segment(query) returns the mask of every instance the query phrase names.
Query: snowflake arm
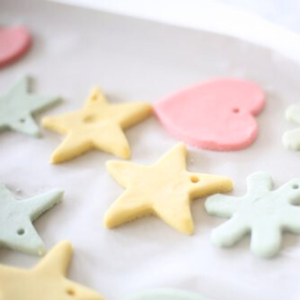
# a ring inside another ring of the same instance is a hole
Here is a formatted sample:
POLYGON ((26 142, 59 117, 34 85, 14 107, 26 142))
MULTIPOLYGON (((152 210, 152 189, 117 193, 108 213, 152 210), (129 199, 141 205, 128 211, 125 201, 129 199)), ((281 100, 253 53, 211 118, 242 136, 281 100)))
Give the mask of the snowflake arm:
POLYGON ((218 194, 213 196, 209 197, 205 203, 205 208, 206 210, 209 214, 218 216, 223 217, 231 217, 238 210, 240 198, 239 200, 237 197, 226 196, 221 194, 218 194))
POLYGON ((253 198, 261 196, 263 194, 272 190, 272 181, 271 177, 268 173, 264 172, 256 172, 252 174, 247 178, 247 185, 248 195, 246 196, 253 198))
MULTIPOLYGON (((288 149, 295 150, 300 150, 300 128, 291 130, 285 132, 282 138, 283 145, 288 149)), ((285 118, 286 116, 287 121, 300 125, 300 105, 291 105, 286 111, 285 118)))
POLYGON ((216 245, 222 247, 230 247, 234 245, 249 232, 249 228, 243 221, 243 220, 236 216, 235 216, 220 226, 213 230, 212 235, 212 242, 216 245))

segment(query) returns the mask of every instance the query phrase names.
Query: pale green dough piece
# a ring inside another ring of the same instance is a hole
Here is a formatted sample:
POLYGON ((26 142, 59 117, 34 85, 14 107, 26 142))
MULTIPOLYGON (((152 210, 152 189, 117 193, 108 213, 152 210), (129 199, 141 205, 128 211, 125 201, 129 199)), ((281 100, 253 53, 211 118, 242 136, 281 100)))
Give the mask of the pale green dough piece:
POLYGON ((25 77, 18 82, 6 95, 0 96, 0 130, 10 129, 26 134, 37 137, 41 135, 40 129, 39 129, 32 116, 34 114, 42 111, 47 109, 61 100, 57 97, 45 97, 29 94, 27 90, 28 88, 28 79, 29 78, 25 77))
POLYGON ((212 240, 215 245, 222 247, 230 247, 240 240, 247 234, 251 234, 251 249, 254 254, 261 257, 270 257, 275 255, 279 252, 281 245, 282 231, 287 231, 300 234, 300 207, 294 205, 300 204, 300 179, 294 179, 284 185, 278 189, 272 191, 272 181, 270 175, 264 172, 259 172, 251 174, 247 179, 248 193, 243 197, 235 197, 218 194, 210 197, 206 200, 205 205, 206 210, 209 214, 221 217, 232 218, 212 231, 212 240))
POLYGON ((24 200, 16 200, 9 190, 2 184, 0 184, 0 246, 4 246, 16 250, 32 254, 43 255, 46 251, 44 244, 39 236, 32 223, 35 220, 44 213, 62 200, 63 192, 62 190, 55 190, 24 200))
POLYGON ((153 289, 151 290, 146 290, 136 294, 132 296, 127 297, 123 300, 207 300, 209 299, 203 297, 199 294, 173 289, 153 289))
MULTIPOLYGON (((300 150, 300 128, 288 131, 283 135, 282 140, 282 141, 284 145, 287 149, 296 150, 300 150)), ((286 115, 285 113, 286 118, 289 122, 294 123, 298 125, 300 125, 300 105, 291 105, 286 111, 286 115)))

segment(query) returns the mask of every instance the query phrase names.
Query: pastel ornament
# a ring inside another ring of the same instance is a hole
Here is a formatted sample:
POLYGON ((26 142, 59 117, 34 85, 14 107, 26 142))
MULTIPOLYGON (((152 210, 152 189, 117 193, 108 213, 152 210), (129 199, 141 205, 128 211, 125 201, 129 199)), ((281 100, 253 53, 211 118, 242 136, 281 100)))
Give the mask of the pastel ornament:
POLYGON ((27 28, 23 26, 15 26, 11 27, 0 27, 0 68, 9 64, 15 61, 24 55, 29 49, 31 45, 32 40, 31 35, 27 28))
POLYGON ((227 192, 232 190, 232 183, 230 179, 222 176, 188 172, 186 169, 186 146, 183 144, 179 144, 166 153, 157 163, 151 166, 142 166, 134 163, 119 161, 108 161, 107 168, 109 172, 122 187, 126 188, 125 192, 113 203, 106 213, 104 221, 105 226, 109 228, 113 228, 138 218, 150 215, 154 215, 158 217, 174 229, 185 234, 193 234, 194 228, 190 207, 191 200, 204 197, 208 195, 220 192, 227 192))
POLYGON ((123 300, 207 300, 209 299, 205 298, 199 294, 181 290, 173 289, 151 289, 153 290, 148 290, 142 291, 131 296, 125 297, 125 299, 123 300))
MULTIPOLYGON (((283 136, 282 140, 284 145, 287 149, 296 150, 300 150, 300 128, 298 128, 286 132, 283 136)), ((285 115, 287 120, 292 123, 296 124, 300 126, 300 105, 293 105, 289 107, 288 108, 285 115)))
POLYGON ((161 122, 169 132, 179 139, 193 146, 206 149, 222 151, 235 150, 239 150, 248 147, 257 138, 258 128, 255 116, 263 110, 265 103, 265 95, 261 88, 253 82, 237 79, 221 78, 201 83, 178 92, 158 102, 155 106, 155 112, 161 122))
POLYGON ((62 200, 63 192, 62 190, 55 190, 24 200, 16 200, 10 191, 2 184, 0 184, 0 246, 7 247, 19 251, 31 254, 43 255, 46 251, 44 244, 33 225, 32 222, 39 218, 42 214, 57 204, 62 200))
POLYGON ((256 255, 260 257, 271 257, 275 255, 280 251, 282 240, 282 232, 287 231, 300 234, 300 207, 296 206, 300 201, 300 179, 297 178, 292 180, 276 190, 272 190, 272 180, 269 174, 262 172, 257 172, 249 176, 247 180, 248 191, 246 195, 242 197, 227 196, 218 194, 210 197, 206 200, 205 207, 207 212, 212 215, 231 219, 212 231, 212 242, 218 246, 223 247, 230 247, 239 241, 247 234, 251 234, 251 251, 256 255))
POLYGON ((19 132, 36 137, 42 136, 40 130, 34 120, 32 116, 49 108, 61 100, 57 97, 50 96, 50 97, 39 96, 28 93, 28 86, 29 80, 26 76, 16 83, 6 95, 0 96, 0 130, 10 129, 19 132))
POLYGON ((115 155, 122 158, 130 158, 130 148, 123 130, 128 128, 140 122, 149 116, 152 111, 152 107, 148 103, 142 102, 136 102, 121 104, 109 104, 99 88, 94 88, 91 93, 84 108, 80 110, 58 116, 49 117, 45 117, 42 121, 43 126, 48 129, 67 136, 62 143, 54 152, 51 158, 51 162, 55 164, 63 162, 74 158, 92 149, 98 149, 115 155))
POLYGON ((101 295, 89 288, 85 287, 70 280, 65 277, 69 266, 72 255, 72 245, 68 242, 64 241, 55 246, 42 260, 37 266, 29 270, 21 269, 0 265, 0 300, 68 300, 72 299, 85 300, 101 300, 105 299, 101 295))

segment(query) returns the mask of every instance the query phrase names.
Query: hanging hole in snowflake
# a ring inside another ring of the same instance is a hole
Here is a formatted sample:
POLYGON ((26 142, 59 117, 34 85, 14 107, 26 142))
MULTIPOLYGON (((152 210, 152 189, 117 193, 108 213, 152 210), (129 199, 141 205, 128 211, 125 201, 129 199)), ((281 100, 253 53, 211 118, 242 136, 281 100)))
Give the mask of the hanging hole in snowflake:
POLYGON ((294 189, 298 189, 299 187, 299 185, 297 184, 293 184, 292 187, 294 189))
POLYGON ((23 123, 25 122, 25 119, 23 118, 19 120, 22 124, 23 123))

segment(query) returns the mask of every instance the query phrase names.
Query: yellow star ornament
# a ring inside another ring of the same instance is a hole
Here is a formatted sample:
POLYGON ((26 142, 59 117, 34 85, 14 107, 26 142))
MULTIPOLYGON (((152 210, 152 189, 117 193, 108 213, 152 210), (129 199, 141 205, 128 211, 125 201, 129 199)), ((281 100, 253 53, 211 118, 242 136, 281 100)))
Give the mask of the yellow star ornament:
POLYGON ((222 176, 195 173, 191 173, 186 170, 186 146, 182 143, 173 148, 155 164, 151 166, 141 166, 133 163, 117 161, 111 161, 107 162, 107 168, 109 172, 126 190, 112 205, 105 215, 104 223, 106 227, 112 228, 140 217, 148 215, 156 215, 173 228, 185 234, 192 234, 194 229, 193 221, 191 216, 190 203, 192 199, 199 198, 212 194, 221 192, 228 192, 232 190, 233 186, 230 179, 222 176))
POLYGON ((68 242, 62 242, 53 248, 35 268, 28 270, 19 269, 0 265, 0 300, 68 300, 72 299, 77 300, 101 300, 105 299, 101 295, 90 289, 80 285, 65 278, 65 277, 72 254, 72 245, 68 242))
POLYGON ((74 158, 86 152, 91 149, 98 149, 115 155, 121 158, 130 158, 130 148, 123 130, 128 128, 136 124, 149 116, 152 112, 152 108, 150 104, 143 102, 136 102, 121 104, 109 104, 99 88, 94 88, 91 93, 84 108, 80 110, 62 115, 50 117, 45 117, 42 121, 42 125, 46 128, 67 136, 60 146, 54 152, 51 159, 51 163, 60 163, 74 158))

